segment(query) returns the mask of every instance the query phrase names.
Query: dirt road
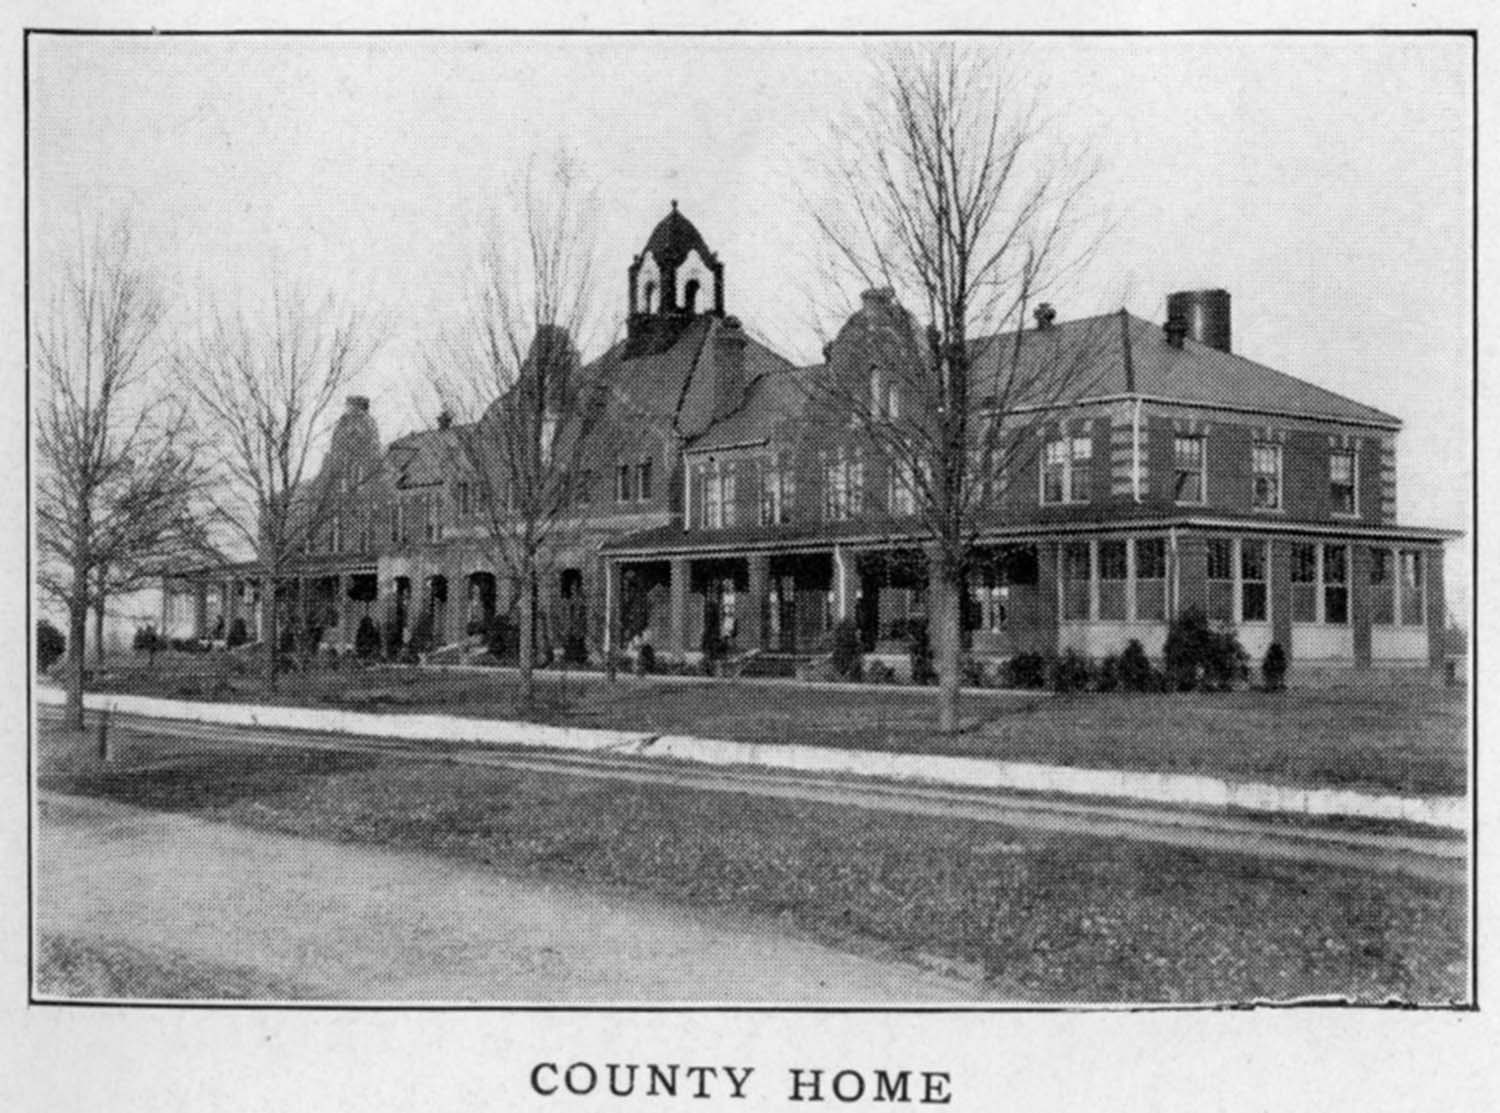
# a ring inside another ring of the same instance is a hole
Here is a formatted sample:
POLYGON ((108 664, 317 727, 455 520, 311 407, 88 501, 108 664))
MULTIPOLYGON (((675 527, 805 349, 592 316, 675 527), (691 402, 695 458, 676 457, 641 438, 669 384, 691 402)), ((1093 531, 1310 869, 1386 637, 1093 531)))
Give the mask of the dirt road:
POLYGON ((504 876, 493 870, 431 856, 290 838, 90 799, 44 795, 36 850, 36 913, 39 932, 109 940, 255 968, 310 988, 327 1000, 524 1003, 912 1003, 973 1000, 977 986, 903 965, 881 963, 780 934, 773 923, 711 918, 614 895, 504 876))

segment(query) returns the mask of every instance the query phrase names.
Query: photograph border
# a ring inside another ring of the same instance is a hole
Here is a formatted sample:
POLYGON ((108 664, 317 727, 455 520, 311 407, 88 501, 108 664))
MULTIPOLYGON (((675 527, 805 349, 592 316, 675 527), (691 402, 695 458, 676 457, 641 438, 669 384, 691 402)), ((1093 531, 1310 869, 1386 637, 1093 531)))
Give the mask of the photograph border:
POLYGON ((1479 704, 1476 680, 1480 658, 1479 491, 1480 92, 1479 31, 1477 27, 1427 28, 1173 28, 996 30, 972 27, 898 29, 764 28, 369 28, 87 28, 40 26, 22 27, 22 140, 24 372, 25 510, 29 539, 26 547, 27 737, 26 754, 27 856, 27 1004, 33 1007, 94 1010, 196 1010, 257 1012, 750 1014, 773 1013, 892 1015, 1178 1013, 1260 1010, 1338 1010, 1480 1013, 1479 898, 1479 704), (1468 791, 1470 810, 1468 837, 1468 1001, 1442 1004, 1356 1002, 1318 997, 1302 999, 1253 999, 1240 1002, 879 1005, 729 1004, 654 1004, 440 1003, 280 1001, 201 1001, 178 999, 67 999, 39 995, 36 986, 36 740, 38 705, 35 699, 35 545, 33 491, 30 132, 31 119, 30 48, 32 36, 70 38, 492 38, 623 39, 652 38, 838 39, 1213 38, 1461 38, 1470 43, 1471 240, 1470 244, 1471 346, 1469 407, 1471 531, 1467 539, 1472 571, 1468 607, 1468 791))

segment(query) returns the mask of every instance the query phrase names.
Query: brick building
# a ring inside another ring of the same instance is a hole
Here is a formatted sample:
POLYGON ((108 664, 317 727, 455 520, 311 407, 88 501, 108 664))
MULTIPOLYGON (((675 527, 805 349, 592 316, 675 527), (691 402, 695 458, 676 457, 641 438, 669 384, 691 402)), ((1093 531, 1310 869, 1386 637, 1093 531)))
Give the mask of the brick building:
MULTIPOLYGON (((1041 305, 1031 328, 973 342, 975 382, 1019 381, 1005 401, 1005 474, 981 475, 964 638, 977 657, 1072 647, 1098 657, 1134 638, 1159 655, 1170 615, 1193 604, 1232 627, 1254 658, 1279 641, 1297 665, 1436 666, 1444 649, 1443 545, 1452 532, 1397 524, 1397 417, 1253 362, 1232 350, 1229 293, 1216 290, 1171 294, 1164 326, 1120 312, 1065 322, 1041 305)), ((897 639, 926 613, 924 535, 910 475, 836 411, 827 383, 864 383, 894 420, 911 405, 876 338, 913 331, 910 319, 887 291, 871 290, 814 366, 798 367, 750 337, 726 308, 725 267, 674 204, 627 269, 627 336, 581 372, 610 384, 612 438, 583 484, 577 539, 541 588, 545 636, 583 635, 594 654, 650 643, 662 657, 695 658, 709 633, 729 650, 796 657, 824 652, 834 623, 856 620, 869 650, 898 652, 897 639)), ((450 421, 382 447, 366 399, 351 398, 318 483, 340 482, 378 458, 377 474, 351 486, 304 559, 298 598, 320 610, 333 641, 348 644, 361 615, 433 613, 440 643, 458 646, 475 623, 514 604, 515 593, 485 557, 472 484, 455 465, 450 421)), ((259 606, 252 566, 193 582, 190 625, 203 634, 259 606)), ((1000 394, 977 391, 977 420, 1000 394)))

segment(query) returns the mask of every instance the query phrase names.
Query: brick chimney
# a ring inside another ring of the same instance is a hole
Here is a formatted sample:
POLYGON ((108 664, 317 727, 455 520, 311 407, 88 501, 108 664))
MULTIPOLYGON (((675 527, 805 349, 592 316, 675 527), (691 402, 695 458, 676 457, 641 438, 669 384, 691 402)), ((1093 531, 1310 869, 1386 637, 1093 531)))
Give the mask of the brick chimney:
POLYGON ((370 400, 368 396, 352 395, 347 396, 347 407, 350 412, 361 412, 368 413, 370 406, 370 400))
POLYGON ((1167 315, 1169 323, 1176 318, 1183 323, 1186 335, 1199 343, 1226 352, 1231 352, 1231 316, 1229 292, 1222 288, 1172 292, 1167 299, 1167 315))
POLYGON ((727 316, 716 324, 713 339, 713 367, 712 416, 715 421, 741 406, 746 386, 745 353, 747 339, 737 317, 727 316))
POLYGON ((1034 313, 1037 329, 1044 331, 1052 327, 1056 317, 1056 309, 1051 303, 1043 302, 1036 306, 1034 313))
POLYGON ((453 417, 451 411, 444 409, 437 415, 437 429, 446 431, 451 428, 453 421, 453 417))

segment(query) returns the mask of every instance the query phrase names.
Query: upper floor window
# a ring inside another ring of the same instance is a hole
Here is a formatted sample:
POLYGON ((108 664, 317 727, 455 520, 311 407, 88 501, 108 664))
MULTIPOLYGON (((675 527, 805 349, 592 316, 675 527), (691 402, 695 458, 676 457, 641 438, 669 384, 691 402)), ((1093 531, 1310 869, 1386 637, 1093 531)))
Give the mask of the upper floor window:
POLYGON ((925 468, 909 462, 894 460, 890 464, 887 498, 889 513, 894 517, 909 517, 917 513, 920 492, 929 488, 924 483, 925 468))
POLYGON ((1329 458, 1329 489, 1330 505, 1333 513, 1348 514, 1357 513, 1357 496, 1356 492, 1357 466, 1356 453, 1351 449, 1338 449, 1331 452, 1329 458))
POLYGON ((1206 461, 1205 438, 1201 435, 1188 435, 1180 434, 1174 437, 1174 500, 1180 503, 1200 504, 1206 501, 1205 465, 1206 461))
POLYGON ((703 528, 714 529, 732 527, 736 521, 736 493, 735 474, 731 466, 716 461, 704 468, 703 528))
POLYGON ((795 495, 795 475, 788 461, 783 458, 765 463, 761 476, 760 507, 760 524, 765 525, 775 525, 788 524, 792 519, 792 506, 795 495))
POLYGON ((636 486, 636 495, 639 501, 650 501, 653 495, 653 461, 649 458, 645 458, 637 465, 636 486))
POLYGON ((1282 447, 1279 443, 1257 442, 1252 445, 1252 465, 1253 473, 1252 504, 1255 509, 1278 510, 1282 509, 1282 447))
POLYGON ((824 519, 830 521, 841 521, 856 517, 862 513, 864 492, 864 462, 857 453, 846 454, 842 449, 832 455, 825 454, 824 465, 824 519))
POLYGON ((631 465, 624 463, 617 465, 616 476, 616 498, 617 502, 625 503, 633 500, 633 475, 631 465))
POLYGON ((1048 442, 1044 449, 1042 472, 1042 504, 1050 504, 1087 501, 1090 496, 1090 476, 1093 448, 1092 439, 1086 435, 1062 437, 1048 442))
POLYGON ((467 481, 459 481, 456 486, 456 499, 459 516, 468 516, 472 511, 472 494, 471 484, 467 481))

